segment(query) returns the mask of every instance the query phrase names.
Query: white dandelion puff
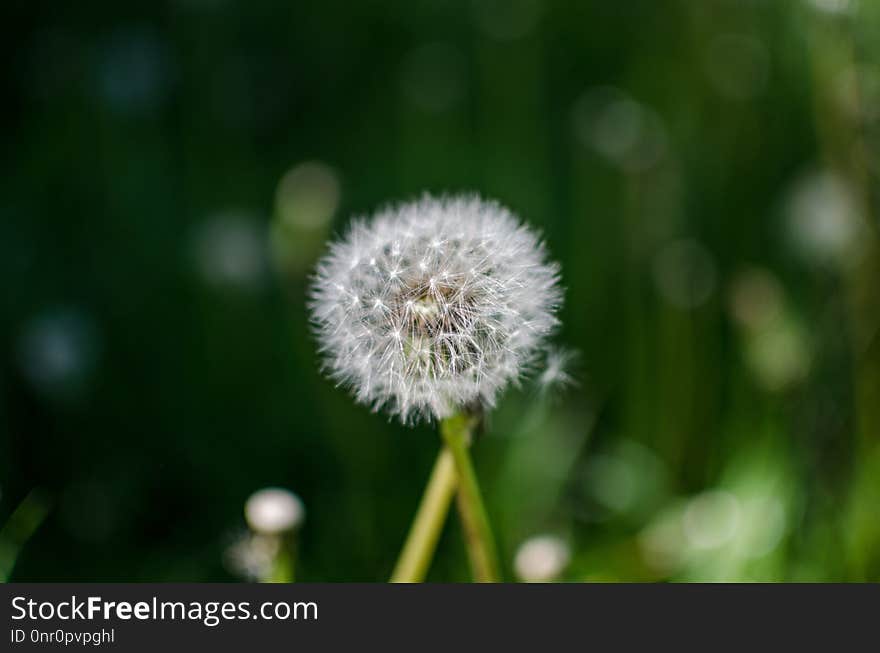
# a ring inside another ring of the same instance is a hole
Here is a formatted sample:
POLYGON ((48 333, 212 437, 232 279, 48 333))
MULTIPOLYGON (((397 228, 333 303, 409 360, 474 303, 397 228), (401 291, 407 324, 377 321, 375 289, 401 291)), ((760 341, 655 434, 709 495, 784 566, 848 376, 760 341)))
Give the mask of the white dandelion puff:
POLYGON ((571 555, 570 548, 564 540, 554 535, 540 535, 530 538, 521 544, 515 555, 514 566, 517 576, 522 580, 526 582, 545 583, 554 581, 562 574, 569 563, 571 555))
POLYGON ((268 535, 276 535, 295 530, 305 520, 305 509, 302 502, 298 496, 284 488, 266 488, 253 493, 245 503, 245 518, 252 531, 268 535))
POLYGON ((506 208, 475 196, 433 198, 426 195, 420 200, 386 208, 369 220, 357 220, 319 264, 312 289, 312 318, 328 375, 352 390, 357 400, 377 410, 384 407, 407 423, 422 418, 446 418, 464 406, 493 406, 501 389, 518 378, 539 355, 557 324, 556 313, 561 302, 558 265, 548 261, 544 243, 506 208))
POLYGON ((245 532, 238 536, 226 550, 224 560, 227 567, 231 572, 244 578, 249 581, 263 581, 270 577, 275 560, 281 548, 281 540, 273 536, 257 533, 245 532))

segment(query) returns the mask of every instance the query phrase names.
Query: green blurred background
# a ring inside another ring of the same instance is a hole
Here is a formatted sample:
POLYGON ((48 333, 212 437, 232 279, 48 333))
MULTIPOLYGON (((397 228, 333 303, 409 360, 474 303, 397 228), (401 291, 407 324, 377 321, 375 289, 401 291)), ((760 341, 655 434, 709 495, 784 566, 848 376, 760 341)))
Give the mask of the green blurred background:
MULTIPOLYGON (((178 0, 171 2, 4 2, 2 52, 4 83, 0 242, 2 365, 0 369, 0 574, 15 581, 212 581, 234 579, 227 552, 245 528, 241 507, 250 493, 264 486, 285 486, 301 496, 308 514, 299 536, 298 579, 385 581, 393 565, 439 444, 431 426, 407 429, 359 406, 320 375, 304 306, 308 272, 326 241, 354 216, 424 192, 472 190, 501 201, 544 232, 568 288, 559 343, 578 351, 574 388, 541 393, 528 384, 507 394, 474 452, 509 579, 519 545, 536 534, 553 534, 570 554, 564 580, 880 580, 880 221, 880 3, 853 0, 557 1, 534 0, 253 2, 178 0)), ((451 519, 429 579, 457 581, 470 578, 458 525, 451 519)))

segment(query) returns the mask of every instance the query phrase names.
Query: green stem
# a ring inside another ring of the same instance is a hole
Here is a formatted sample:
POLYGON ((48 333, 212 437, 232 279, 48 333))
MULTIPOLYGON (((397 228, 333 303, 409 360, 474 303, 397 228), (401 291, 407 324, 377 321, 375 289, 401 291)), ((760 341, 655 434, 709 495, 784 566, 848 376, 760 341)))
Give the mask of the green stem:
POLYGON ((15 565, 16 558, 24 545, 42 523, 49 512, 49 501, 41 489, 34 489, 25 498, 14 511, 0 531, 0 584, 8 581, 15 565))
POLYGON ((270 575, 267 582, 272 583, 293 583, 295 579, 295 542, 292 535, 288 535, 283 538, 280 544, 279 551, 275 558, 270 575))
POLYGON ((456 472, 452 455, 445 446, 439 454, 405 544, 392 574, 391 583, 413 583, 423 581, 434 554, 439 536, 445 521, 456 485, 456 472))
POLYGON ((469 452, 473 429, 477 423, 478 419, 465 413, 460 413, 442 421, 440 428, 444 441, 454 460, 458 484, 457 504, 465 534, 468 551, 475 580, 486 583, 500 581, 500 577, 494 540, 475 472, 469 452))

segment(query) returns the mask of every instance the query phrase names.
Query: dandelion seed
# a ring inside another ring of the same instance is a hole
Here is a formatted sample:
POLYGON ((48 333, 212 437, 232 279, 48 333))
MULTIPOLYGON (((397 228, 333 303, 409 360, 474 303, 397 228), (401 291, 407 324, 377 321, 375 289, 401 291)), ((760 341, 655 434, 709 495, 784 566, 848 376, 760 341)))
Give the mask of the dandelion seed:
POLYGON ((311 295, 312 319, 329 376, 351 389, 358 400, 378 410, 383 407, 406 422, 448 417, 464 406, 492 406, 502 388, 516 381, 540 354, 557 324, 556 312, 561 302, 558 266, 548 261, 545 249, 538 236, 501 205, 472 196, 425 198, 382 210, 369 221, 356 221, 346 236, 335 243, 319 264, 311 295), (367 358, 354 357, 356 351, 372 352, 367 358))
POLYGON ((563 389, 574 384, 575 382, 570 369, 578 354, 571 350, 560 348, 548 348, 543 370, 537 380, 538 386, 542 392, 549 392, 563 389))

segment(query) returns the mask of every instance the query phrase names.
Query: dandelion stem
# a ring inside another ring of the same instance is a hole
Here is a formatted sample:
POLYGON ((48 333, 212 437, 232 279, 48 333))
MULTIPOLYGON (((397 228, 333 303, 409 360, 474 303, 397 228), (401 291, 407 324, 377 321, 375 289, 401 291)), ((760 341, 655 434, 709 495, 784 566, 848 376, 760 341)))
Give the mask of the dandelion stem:
POLYGON ((401 583, 413 583, 423 581, 433 557, 438 539, 446 518, 456 485, 455 463, 451 452, 445 446, 439 454, 405 544, 396 564, 390 582, 401 583))
POLYGON ((443 420, 440 427, 443 438, 455 464, 455 471, 458 481, 457 504, 465 534, 467 546, 474 577, 477 582, 499 582, 500 578, 494 539, 469 451, 472 433, 478 418, 463 412, 443 420))
POLYGON ((295 580, 295 556, 294 543, 291 538, 284 538, 280 546, 279 551, 274 560, 270 576, 267 582, 272 583, 293 583, 295 580))

